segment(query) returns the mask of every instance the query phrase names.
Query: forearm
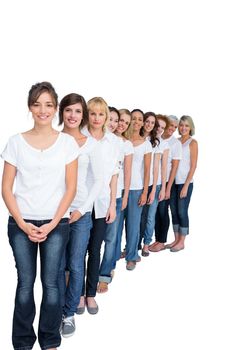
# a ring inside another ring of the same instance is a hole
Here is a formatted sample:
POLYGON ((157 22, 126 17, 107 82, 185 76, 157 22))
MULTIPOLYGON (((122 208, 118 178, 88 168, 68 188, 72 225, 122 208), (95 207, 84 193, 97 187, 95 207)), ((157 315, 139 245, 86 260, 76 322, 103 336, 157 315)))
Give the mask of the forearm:
POLYGON ((172 186, 174 182, 178 167, 179 164, 179 160, 173 160, 172 162, 172 166, 168 181, 167 188, 171 189, 172 186))
POLYGON ((2 196, 6 206, 7 207, 10 214, 14 219, 19 227, 22 228, 25 224, 25 222, 20 213, 16 199, 11 190, 3 187, 2 190, 2 196))
POLYGON ((115 207, 116 205, 116 200, 117 186, 118 176, 116 173, 114 176, 113 174, 110 184, 110 191, 111 189, 110 198, 110 206, 114 205, 115 207))

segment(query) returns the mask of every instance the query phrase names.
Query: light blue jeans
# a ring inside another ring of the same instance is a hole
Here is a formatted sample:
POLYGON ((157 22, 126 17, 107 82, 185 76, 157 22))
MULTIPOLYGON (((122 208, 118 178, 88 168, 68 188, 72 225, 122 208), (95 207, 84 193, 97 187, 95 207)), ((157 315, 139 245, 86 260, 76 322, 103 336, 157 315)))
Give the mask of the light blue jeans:
POLYGON ((135 261, 139 258, 138 251, 138 245, 140 233, 140 225, 141 217, 143 206, 138 206, 138 202, 143 190, 139 190, 129 190, 128 204, 125 210, 126 210, 126 261, 135 261))
POLYGON ((77 310, 77 307, 79 303, 82 290, 83 281, 84 273, 84 262, 90 235, 90 231, 92 226, 92 222, 91 213, 89 212, 76 221, 70 225, 70 236, 66 251, 65 252, 62 259, 59 276, 59 280, 61 299, 62 304, 63 308, 63 313, 66 317, 73 316, 77 310), (69 270, 69 276, 68 285, 66 286, 65 274, 65 270, 69 270))
POLYGON ((110 283, 112 278, 111 277, 111 272, 113 268, 114 270, 115 264, 115 255, 117 236, 117 229, 119 224, 121 212, 122 202, 122 198, 117 198, 116 203, 116 218, 113 223, 109 224, 108 224, 104 239, 105 243, 104 253, 101 264, 100 269, 99 277, 99 281, 102 282, 110 283))
MULTIPOLYGON (((161 189, 161 185, 157 185, 156 187, 156 191, 154 201, 149 205, 144 205, 141 218, 140 231, 140 235, 141 241, 143 237, 143 242, 145 245, 149 245, 151 243, 155 224, 156 213, 158 205, 159 200, 158 199, 159 194, 161 189)), ((148 194, 150 194, 152 187, 151 185, 149 188, 148 194)))

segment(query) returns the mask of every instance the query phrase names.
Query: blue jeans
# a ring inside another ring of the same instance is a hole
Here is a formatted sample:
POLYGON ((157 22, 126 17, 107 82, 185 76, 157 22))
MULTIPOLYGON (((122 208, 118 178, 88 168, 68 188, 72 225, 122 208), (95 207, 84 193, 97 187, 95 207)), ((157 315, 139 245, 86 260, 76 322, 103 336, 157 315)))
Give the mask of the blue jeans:
POLYGON ((128 204, 125 210, 126 210, 126 261, 135 261, 139 258, 138 251, 138 245, 140 233, 140 227, 141 215, 143 207, 138 205, 138 202, 143 190, 129 190, 128 204))
MULTIPOLYGON (((9 216, 8 229, 9 242, 12 248, 15 260, 18 277, 18 282, 16 291, 12 338, 14 349, 21 350, 31 350, 36 340, 36 336, 33 327, 33 323, 36 311, 33 290, 36 276, 37 262, 37 253, 39 247, 41 267, 41 279, 43 291, 43 295, 40 309, 40 313, 38 335, 38 339, 41 349, 46 349, 58 347, 61 341, 59 329, 62 317, 62 310, 60 300, 58 277, 61 260, 63 254, 69 237, 69 228, 68 219, 62 219, 58 225, 49 234, 47 239, 41 243, 35 243, 29 240, 28 236, 20 229, 13 218, 9 216)), ((52 220, 24 220, 39 227, 51 221, 52 220)))
POLYGON ((115 249, 115 261, 113 265, 113 269, 115 269, 116 265, 116 262, 120 259, 121 255, 121 246, 122 236, 124 224, 124 222, 126 218, 126 209, 122 210, 119 215, 119 220, 117 230, 116 244, 115 249))
MULTIPOLYGON (((152 204, 148 205, 144 205, 142 212, 140 228, 140 236, 139 245, 140 247, 141 244, 142 238, 145 245, 149 245, 151 243, 155 224, 156 212, 159 203, 158 198, 161 189, 161 185, 157 185, 156 187, 156 191, 154 200, 152 204)), ((148 190, 148 195, 151 193, 152 187, 151 185, 148 190)))
POLYGON ((115 264, 115 253, 116 247, 117 233, 117 229, 119 224, 121 211, 122 202, 122 198, 117 198, 116 203, 116 218, 113 223, 109 224, 108 224, 104 240, 105 242, 104 254, 102 260, 101 267, 100 265, 99 281, 110 283, 112 278, 111 275, 111 270, 114 268, 115 264))
POLYGON ((188 235, 189 233, 189 224, 188 209, 193 189, 193 183, 190 183, 188 189, 187 196, 184 198, 180 198, 180 193, 183 187, 183 184, 174 185, 174 196, 171 201, 170 199, 170 204, 172 215, 173 231, 182 235, 188 235))
POLYGON ((81 294, 84 275, 84 263, 88 242, 89 242, 90 232, 92 225, 91 213, 89 211, 77 221, 70 224, 70 235, 68 244, 65 252, 64 252, 61 264, 59 276, 60 291, 61 295, 61 300, 63 308, 63 314, 67 317, 72 316, 76 313, 78 304, 79 304, 81 294), (68 285, 66 286, 65 270, 69 270, 69 276, 68 285))

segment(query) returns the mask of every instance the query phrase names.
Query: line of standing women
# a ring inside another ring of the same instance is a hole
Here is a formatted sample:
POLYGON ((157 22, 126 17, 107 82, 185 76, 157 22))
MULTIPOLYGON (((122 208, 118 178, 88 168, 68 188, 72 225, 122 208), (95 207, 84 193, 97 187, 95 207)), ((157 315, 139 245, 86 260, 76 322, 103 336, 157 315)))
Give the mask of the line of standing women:
POLYGON ((182 117, 179 124, 180 141, 172 135, 178 125, 175 117, 167 117, 149 112, 145 114, 139 109, 130 110, 110 108, 110 113, 107 103, 100 97, 95 97, 86 103, 82 96, 74 93, 67 95, 61 100, 59 108, 59 124, 64 126, 61 133, 52 128, 52 121, 58 105, 56 92, 50 83, 42 82, 32 86, 28 98, 28 105, 34 120, 34 128, 26 132, 11 137, 2 155, 5 161, 2 187, 3 197, 10 213, 8 228, 9 240, 15 257, 18 277, 13 324, 12 340, 14 349, 32 349, 36 337, 33 327, 35 312, 33 289, 36 273, 36 259, 38 247, 40 252, 43 293, 40 315, 38 338, 41 348, 53 350, 59 346, 61 341, 60 332, 65 338, 75 333, 75 314, 81 314, 87 309, 90 314, 95 314, 99 311, 95 298, 97 291, 101 293, 106 292, 111 281, 116 264, 122 255, 121 246, 123 226, 125 220, 126 242, 124 253, 127 270, 133 270, 141 259, 138 252, 142 247, 142 256, 148 256, 150 252, 157 252, 165 248, 169 225, 168 206, 170 205, 175 236, 174 242, 167 246, 172 251, 178 251, 184 248, 184 240, 189 231, 188 208, 193 187, 192 178, 196 167, 197 155, 197 142, 191 137, 194 133, 194 126, 191 117, 182 117), (100 251, 104 240, 105 246, 102 262, 100 251), (156 241, 151 244, 154 228, 156 241), (16 178, 16 188, 13 194, 13 185, 16 178), (184 151, 181 159, 181 147, 184 151))

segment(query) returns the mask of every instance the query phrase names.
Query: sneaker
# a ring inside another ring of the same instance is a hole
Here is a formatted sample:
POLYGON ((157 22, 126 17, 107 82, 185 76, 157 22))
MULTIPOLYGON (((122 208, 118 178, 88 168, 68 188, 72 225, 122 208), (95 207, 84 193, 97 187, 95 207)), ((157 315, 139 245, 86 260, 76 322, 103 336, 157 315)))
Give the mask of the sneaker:
POLYGON ((62 326, 62 330, 61 332, 63 337, 66 338, 67 338, 73 335, 75 332, 76 327, 75 326, 75 321, 74 316, 69 316, 71 317, 66 317, 63 319, 62 326))

